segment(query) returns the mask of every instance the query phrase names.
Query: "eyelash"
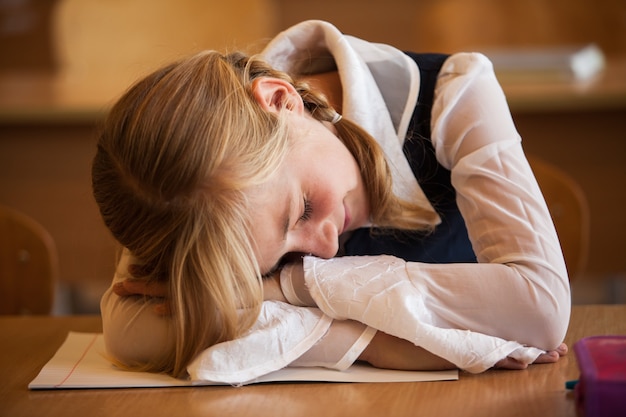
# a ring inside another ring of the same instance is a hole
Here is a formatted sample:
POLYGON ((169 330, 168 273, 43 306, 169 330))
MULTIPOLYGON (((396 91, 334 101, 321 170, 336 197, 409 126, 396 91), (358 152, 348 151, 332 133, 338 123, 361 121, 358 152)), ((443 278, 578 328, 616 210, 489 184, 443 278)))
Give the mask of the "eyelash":
POLYGON ((304 210, 302 216, 298 219, 301 221, 306 221, 310 219, 312 213, 312 209, 310 201, 306 199, 306 197, 303 199, 304 203, 304 210))

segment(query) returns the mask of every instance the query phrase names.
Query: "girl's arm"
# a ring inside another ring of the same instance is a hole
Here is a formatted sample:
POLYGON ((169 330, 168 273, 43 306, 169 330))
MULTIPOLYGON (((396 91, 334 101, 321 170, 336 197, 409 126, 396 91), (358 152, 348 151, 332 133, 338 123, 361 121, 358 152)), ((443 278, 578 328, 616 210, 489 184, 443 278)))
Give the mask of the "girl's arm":
POLYGON ((165 286, 161 284, 147 284, 143 281, 130 279, 128 269, 132 262, 132 258, 126 249, 122 255, 110 288, 106 291, 101 300, 100 305, 103 327, 103 334, 107 355, 124 365, 135 366, 139 364, 154 363, 160 362, 169 355, 174 348, 172 328, 169 317, 169 310, 165 301, 167 297, 167 291, 165 286))
MULTIPOLYGON (((359 359, 379 368, 405 370, 433 371, 454 369, 458 368, 454 364, 406 340, 395 337, 379 331, 374 337, 368 346, 362 353, 359 359)), ((555 349, 540 355, 534 362, 536 364, 553 363, 568 352, 568 348, 564 343, 555 349)), ((526 369, 528 365, 513 358, 505 357, 496 363, 494 367, 500 369, 519 370, 526 369)))
POLYGON ((513 361, 506 358, 510 353, 523 362, 550 360, 567 349, 561 343, 568 325, 570 306, 569 282, 559 242, 546 204, 525 156, 504 96, 489 61, 480 54, 456 54, 445 63, 438 81, 432 116, 433 143, 440 163, 450 170, 458 205, 465 221, 479 264, 437 264, 409 263, 389 257, 361 257, 326 260, 311 259, 305 270, 306 286, 293 285, 300 300, 306 298, 305 290, 311 290, 316 305, 333 318, 357 320, 425 347, 422 334, 427 334, 435 352, 471 361, 472 347, 482 345, 481 355, 491 355, 482 363, 467 363, 478 371, 486 365, 513 361), (464 329, 468 329, 468 339, 452 347, 444 335, 454 335, 456 341, 465 336, 464 329), (523 346, 535 346, 548 352, 547 359, 538 351, 525 351, 523 346), (402 313, 406 321, 397 324, 402 313))
MULTIPOLYGON (((386 369, 415 370, 423 371, 453 369, 457 367, 452 363, 407 340, 393 336, 378 330, 372 339, 359 356, 358 360, 366 362, 373 366, 386 369)), ((305 284, 303 266, 300 262, 287 265, 282 271, 280 282, 274 281, 275 290, 282 294, 286 290, 287 298, 292 304, 306 306, 317 306, 305 284)), ((310 356, 322 358, 324 353, 329 350, 328 346, 335 346, 345 344, 346 339, 340 330, 334 332, 332 330, 309 352, 310 356)), ((561 356, 567 354, 568 348, 564 343, 556 348, 540 354, 533 363, 549 363, 556 362, 561 356)), ((515 370, 527 368, 528 364, 509 357, 503 357, 493 365, 498 368, 515 370)), ((349 320, 339 321, 344 324, 343 332, 348 333, 347 328, 358 326, 363 324, 349 320)), ((337 326, 337 320, 332 323, 337 326)))
MULTIPOLYGON (((162 283, 146 283, 140 280, 124 279, 116 282, 103 298, 102 308, 107 330, 107 342, 109 354, 122 362, 131 363, 158 353, 156 348, 164 344, 156 341, 167 338, 168 321, 166 319, 169 314, 167 286, 162 283)), ((309 366, 346 367, 341 361, 351 349, 362 350, 357 359, 379 368, 423 371, 455 369, 455 365, 406 340, 378 331, 373 336, 368 336, 373 330, 358 322, 347 320, 333 322, 327 333, 308 351, 292 364, 292 366, 309 366)), ((287 302, 282 290, 279 278, 276 274, 264 280, 265 299, 287 302)), ((557 361, 559 357, 567 352, 567 347, 563 344, 557 350, 541 355, 534 363, 547 363, 557 361)), ((288 266, 289 277, 304 285, 303 269, 301 263, 288 266)), ((504 358, 495 365, 503 369, 524 369, 526 365, 511 358, 504 358)), ((311 307, 314 303, 302 289, 298 288, 301 297, 308 300, 311 307)), ((287 279, 283 273, 283 283, 287 279)))

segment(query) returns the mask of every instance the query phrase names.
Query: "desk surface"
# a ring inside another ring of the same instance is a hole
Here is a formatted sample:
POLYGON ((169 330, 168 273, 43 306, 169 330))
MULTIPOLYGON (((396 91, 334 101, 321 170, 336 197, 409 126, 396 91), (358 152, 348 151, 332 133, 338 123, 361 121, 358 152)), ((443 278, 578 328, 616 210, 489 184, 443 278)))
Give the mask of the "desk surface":
MULTIPOLYGON (((61 344, 70 330, 88 332, 101 331, 100 317, 0 317, 0 376, 0 416, 105 416, 109 415, 134 417, 168 415, 193 416, 304 416, 313 415, 326 417, 351 415, 370 416, 422 415, 427 416, 576 416, 573 395, 565 390, 565 381, 577 378, 579 374, 573 352, 552 365, 535 365, 524 371, 493 370, 477 375, 461 373, 459 381, 404 383, 287 383, 226 387, 68 390, 30 391, 26 387, 61 344)), ((566 341, 571 348, 574 342, 585 336, 603 334, 626 334, 626 305, 605 305, 601 306, 575 306, 566 341)))

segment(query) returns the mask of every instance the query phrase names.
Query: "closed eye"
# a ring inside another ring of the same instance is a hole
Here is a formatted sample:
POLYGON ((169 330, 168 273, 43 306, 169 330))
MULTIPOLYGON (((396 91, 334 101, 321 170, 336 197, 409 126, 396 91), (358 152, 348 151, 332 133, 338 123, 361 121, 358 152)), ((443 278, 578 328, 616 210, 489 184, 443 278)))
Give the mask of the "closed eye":
POLYGON ((312 209, 310 201, 305 198, 304 196, 303 201, 303 207, 304 205, 303 213, 298 220, 302 221, 306 221, 310 219, 312 213, 312 209))

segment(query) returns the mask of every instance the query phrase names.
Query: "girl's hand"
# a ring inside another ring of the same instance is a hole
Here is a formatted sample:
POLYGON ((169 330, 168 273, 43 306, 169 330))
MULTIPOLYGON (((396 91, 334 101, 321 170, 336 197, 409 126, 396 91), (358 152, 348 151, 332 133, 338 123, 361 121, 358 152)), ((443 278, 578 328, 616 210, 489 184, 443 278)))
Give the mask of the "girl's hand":
POLYGON ((113 287, 113 292, 119 296, 123 297, 128 296, 136 296, 134 295, 145 296, 151 298, 168 298, 169 294, 166 283, 158 282, 148 282, 143 280, 127 279, 126 280, 115 283, 113 287))
MULTIPOLYGON (((456 369, 455 365, 408 341, 378 331, 368 346, 358 359, 366 362, 375 367, 389 369, 424 371, 430 371, 456 369)), ((567 354, 569 348, 563 343, 556 349, 539 356, 534 363, 537 364, 557 362, 561 356, 567 354)), ((527 369, 526 365, 512 358, 508 357, 498 362, 493 368, 515 370, 527 369)))
POLYGON ((142 280, 126 279, 126 280, 115 283, 112 289, 115 294, 121 297, 138 296, 143 296, 154 300, 154 311, 161 316, 167 316, 171 315, 171 307, 169 299, 169 294, 166 283, 158 282, 147 282, 142 280))
MULTIPOLYGON (((554 363, 558 361, 560 357, 566 355, 568 351, 568 346, 564 343, 563 343, 554 350, 542 354, 535 360, 534 364, 554 363)), ((503 369, 515 370, 519 370, 526 369, 528 365, 522 363, 512 358, 508 357, 497 362, 494 368, 503 369)))
POLYGON ((115 294, 121 297, 137 296, 141 296, 155 300, 154 309, 157 314, 164 316, 170 315, 171 311, 169 299, 169 291, 167 283, 158 281, 148 281, 140 278, 146 275, 142 275, 140 266, 135 265, 130 265, 128 269, 130 274, 138 279, 129 278, 114 284, 112 289, 115 294))
MULTIPOLYGON (((129 278, 114 284, 112 289, 115 294, 121 297, 141 296, 155 300, 154 308, 156 313, 163 316, 171 315, 171 311, 169 299, 169 292, 167 283, 140 279, 141 273, 134 264, 129 267, 129 273, 138 279, 129 278)), ((280 285, 280 271, 278 271, 263 280, 263 288, 264 300, 275 300, 287 302, 282 292, 280 285)))

